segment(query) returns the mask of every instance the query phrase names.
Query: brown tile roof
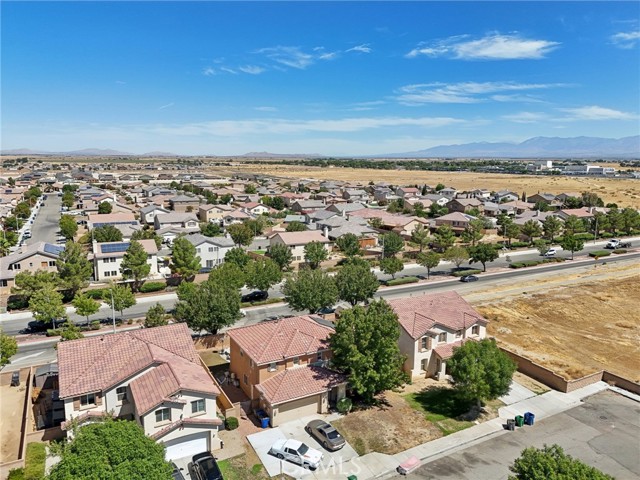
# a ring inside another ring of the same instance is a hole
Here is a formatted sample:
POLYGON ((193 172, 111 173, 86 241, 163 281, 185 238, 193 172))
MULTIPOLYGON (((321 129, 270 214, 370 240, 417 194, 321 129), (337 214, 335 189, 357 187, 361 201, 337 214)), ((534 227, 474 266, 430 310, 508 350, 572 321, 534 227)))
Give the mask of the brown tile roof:
POLYGON ((329 335, 335 331, 331 328, 320 324, 307 316, 300 316, 280 320, 263 322, 253 325, 231 329, 227 333, 250 358, 257 364, 263 364, 302 355, 327 349, 329 335))
POLYGON ((136 221, 135 217, 133 213, 113 213, 111 214, 89 214, 88 219, 89 223, 104 223, 136 221))
POLYGON ((130 331, 63 342, 58 345, 59 381, 60 398, 69 398, 88 393, 103 391, 147 369, 152 369, 130 383, 137 409, 141 411, 154 402, 160 403, 162 399, 180 389, 215 394, 219 394, 219 389, 203 367, 194 347, 187 325, 182 322, 166 326, 130 331))
POLYGON ((330 243, 330 240, 323 236, 321 232, 317 231, 303 231, 301 232, 281 232, 274 235, 279 237, 285 245, 305 245, 309 243, 314 241, 318 241, 322 243, 330 243))
POLYGON ((332 388, 347 381, 346 376, 321 367, 305 366, 300 366, 285 370, 278 374, 255 386, 271 405, 275 405, 306 397, 328 391, 332 388))
POLYGON ((386 300, 398 316, 399 323, 412 338, 417 339, 437 324, 452 330, 458 330, 467 328, 478 322, 484 324, 488 322, 481 315, 456 292, 451 291, 409 298, 386 300))
POLYGON ((223 422, 218 418, 213 419, 209 418, 185 418, 172 423, 163 429, 157 432, 150 436, 152 439, 157 440, 179 427, 188 426, 203 426, 207 427, 216 426, 221 426, 223 422))
POLYGON ((451 343, 444 344, 439 346, 434 349, 434 352, 443 360, 450 359, 453 355, 454 349, 459 347, 468 341, 476 340, 472 338, 467 338, 469 339, 464 339, 451 343))

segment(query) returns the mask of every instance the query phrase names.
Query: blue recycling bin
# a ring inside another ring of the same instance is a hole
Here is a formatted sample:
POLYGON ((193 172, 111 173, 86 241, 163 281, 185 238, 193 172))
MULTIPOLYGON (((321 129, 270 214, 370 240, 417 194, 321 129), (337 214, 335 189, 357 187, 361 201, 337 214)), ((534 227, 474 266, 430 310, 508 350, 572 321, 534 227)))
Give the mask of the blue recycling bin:
POLYGON ((535 416, 534 414, 530 412, 526 412, 524 415, 524 423, 529 426, 533 426, 534 424, 535 416))
POLYGON ((269 417, 264 410, 258 410, 257 412, 256 410, 256 415, 261 424, 261 428, 268 428, 270 420, 269 417))

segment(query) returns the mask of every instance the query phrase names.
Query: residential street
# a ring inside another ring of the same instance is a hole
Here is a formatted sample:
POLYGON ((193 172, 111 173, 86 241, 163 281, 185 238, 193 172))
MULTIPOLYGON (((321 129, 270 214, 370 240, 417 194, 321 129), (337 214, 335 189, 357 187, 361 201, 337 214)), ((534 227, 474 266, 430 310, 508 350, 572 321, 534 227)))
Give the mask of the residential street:
POLYGON ((44 206, 42 206, 36 216, 33 224, 31 227, 32 237, 26 240, 26 244, 30 245, 42 241, 55 244, 57 233, 59 229, 59 222, 61 215, 60 209, 61 207, 61 198, 55 194, 45 194, 48 196, 44 201, 44 206))

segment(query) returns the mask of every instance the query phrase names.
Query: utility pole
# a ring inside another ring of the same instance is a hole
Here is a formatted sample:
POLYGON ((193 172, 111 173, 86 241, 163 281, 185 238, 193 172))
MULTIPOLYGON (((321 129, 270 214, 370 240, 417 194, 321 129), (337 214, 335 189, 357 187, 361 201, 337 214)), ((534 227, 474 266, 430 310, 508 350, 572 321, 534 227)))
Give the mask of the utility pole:
POLYGON ((113 289, 112 287, 110 291, 111 295, 111 299, 112 313, 113 329, 113 333, 116 333, 116 324, 115 313, 114 300, 113 293, 113 289))

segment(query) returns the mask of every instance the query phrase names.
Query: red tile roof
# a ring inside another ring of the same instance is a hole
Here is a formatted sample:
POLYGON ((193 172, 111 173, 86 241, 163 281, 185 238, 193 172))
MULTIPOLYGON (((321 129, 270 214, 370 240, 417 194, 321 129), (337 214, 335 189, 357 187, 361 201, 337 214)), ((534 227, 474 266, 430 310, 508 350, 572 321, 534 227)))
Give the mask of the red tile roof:
POLYGON ((486 324, 488 322, 481 315, 456 292, 452 291, 408 298, 386 300, 398 316, 399 323, 412 338, 417 339, 421 337, 436 324, 443 326, 452 330, 458 330, 470 327, 476 323, 486 324))
POLYGON ((261 383, 255 386, 263 396, 271 405, 275 405, 310 396, 325 392, 336 386, 347 382, 346 376, 320 367, 306 366, 300 366, 285 370, 261 383))
POLYGON ((307 316, 300 316, 273 321, 268 321, 253 325, 231 329, 227 333, 250 358, 257 364, 264 364, 310 353, 328 349, 328 336, 335 331, 332 328, 322 325, 307 316))
POLYGON ((217 426, 221 426, 223 421, 218 418, 213 419, 207 418, 184 418, 172 423, 163 429, 151 435, 151 439, 157 440, 161 438, 169 433, 179 427, 188 426, 202 426, 206 427, 217 426))
POLYGON ((290 246, 301 245, 305 245, 311 242, 316 241, 323 243, 330 243, 330 240, 323 236, 321 232, 317 231, 303 231, 301 232, 281 232, 277 233, 272 237, 278 236, 284 244, 290 246))
POLYGON ((451 343, 444 344, 439 346, 434 349, 434 352, 443 360, 445 360, 452 357, 454 348, 458 348, 468 341, 476 340, 473 338, 467 338, 451 343))
POLYGON ((69 398, 88 393, 103 391, 143 371, 149 370, 129 384, 138 410, 141 414, 152 405, 161 403, 162 399, 180 390, 186 390, 214 394, 219 394, 219 389, 202 364, 193 344, 187 325, 182 322, 170 325, 62 342, 58 346, 59 380, 60 398, 69 398))

